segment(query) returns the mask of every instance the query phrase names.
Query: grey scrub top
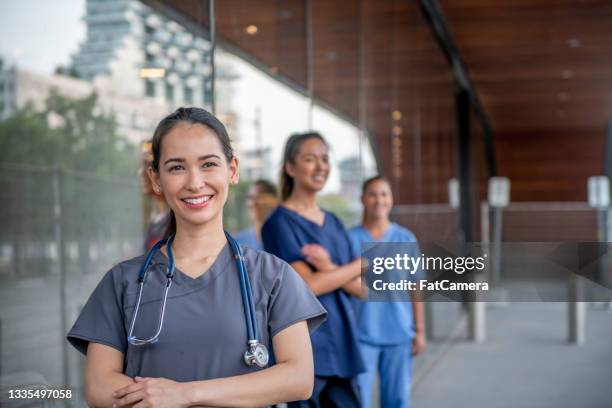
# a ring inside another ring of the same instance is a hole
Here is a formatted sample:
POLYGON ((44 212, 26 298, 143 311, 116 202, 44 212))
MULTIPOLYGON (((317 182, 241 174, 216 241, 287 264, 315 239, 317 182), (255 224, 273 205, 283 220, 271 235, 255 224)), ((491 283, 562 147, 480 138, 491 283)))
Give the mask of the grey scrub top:
MULTIPOLYGON (((169 291, 163 326, 158 342, 141 346, 133 346, 127 342, 127 336, 138 293, 138 274, 144 260, 142 256, 120 263, 108 272, 96 288, 67 336, 68 340, 76 349, 86 355, 88 342, 105 344, 124 353, 124 373, 129 376, 163 377, 178 381, 203 380, 244 374, 259 370, 259 367, 248 367, 242 359, 247 346, 247 332, 237 266, 231 249, 227 243, 209 270, 198 278, 191 278, 176 268, 172 286, 169 291)), ((251 283, 258 324, 259 341, 270 348, 272 336, 299 321, 307 320, 310 332, 314 331, 326 318, 326 312, 302 279, 288 264, 271 254, 243 247, 243 252, 251 283)), ((166 279, 165 274, 168 262, 165 255, 157 251, 152 260, 144 287, 141 304, 133 334, 140 338, 149 338, 154 334, 159 316, 166 279)))

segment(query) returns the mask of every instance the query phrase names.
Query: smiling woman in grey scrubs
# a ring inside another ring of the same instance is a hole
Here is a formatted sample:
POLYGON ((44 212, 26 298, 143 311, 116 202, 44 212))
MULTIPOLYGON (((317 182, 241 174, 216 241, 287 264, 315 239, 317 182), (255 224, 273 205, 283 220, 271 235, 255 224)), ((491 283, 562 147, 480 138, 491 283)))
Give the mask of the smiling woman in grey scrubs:
MULTIPOLYGON (((167 236, 174 235, 172 247, 176 267, 172 285, 168 293, 162 329, 157 342, 140 346, 131 345, 127 338, 138 295, 138 273, 145 260, 142 256, 120 263, 107 273, 95 290, 68 335, 71 344, 86 355, 85 377, 87 402, 91 406, 179 407, 188 406, 258 406, 309 398, 313 388, 313 359, 309 334, 325 319, 326 312, 296 272, 283 261, 267 253, 243 247, 243 253, 252 291, 260 343, 273 347, 276 364, 268 368, 245 365, 243 358, 246 345, 247 331, 237 264, 223 229, 223 209, 230 185, 238 182, 238 159, 234 156, 225 127, 210 113, 198 108, 181 108, 160 122, 153 137, 153 164, 149 172, 156 194, 162 195, 172 210, 172 218, 167 236)), ((145 282, 133 335, 147 339, 155 333, 162 305, 169 254, 165 247, 153 256, 145 282)))

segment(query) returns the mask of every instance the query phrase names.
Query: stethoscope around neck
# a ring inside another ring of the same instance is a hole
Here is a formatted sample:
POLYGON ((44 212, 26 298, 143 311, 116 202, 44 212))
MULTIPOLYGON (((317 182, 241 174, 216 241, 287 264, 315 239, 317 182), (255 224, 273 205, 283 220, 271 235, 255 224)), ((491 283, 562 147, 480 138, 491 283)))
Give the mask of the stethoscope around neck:
MULTIPOLYGON (((159 241, 150 249, 140 270, 138 279, 139 285, 139 291, 137 301, 131 321, 127 341, 135 346, 157 343, 162 329, 168 293, 173 281, 175 265, 172 248, 174 235, 159 241), (152 337, 143 339, 136 337, 133 333, 140 305, 144 285, 153 254, 166 244, 168 260, 168 267, 166 271, 166 283, 156 331, 152 337)), ((247 349, 244 354, 243 359, 248 366, 264 367, 268 364, 269 356, 268 350, 258 339, 257 321, 250 282, 241 248, 235 240, 229 233, 225 232, 226 237, 234 254, 239 275, 241 293, 247 329, 247 349)))

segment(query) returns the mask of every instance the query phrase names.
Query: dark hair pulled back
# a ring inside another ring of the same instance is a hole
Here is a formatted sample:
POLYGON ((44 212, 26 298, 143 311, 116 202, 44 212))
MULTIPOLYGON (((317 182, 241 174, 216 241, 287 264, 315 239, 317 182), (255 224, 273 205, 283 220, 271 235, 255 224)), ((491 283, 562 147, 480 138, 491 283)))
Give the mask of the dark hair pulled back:
MULTIPOLYGON (((222 147, 224 155, 228 162, 234 157, 234 153, 229 136, 225 127, 219 119, 209 112, 201 108, 193 107, 185 108, 181 107, 161 120, 155 129, 152 140, 152 149, 153 159, 151 165, 154 171, 159 172, 162 143, 164 138, 172 129, 181 124, 198 124, 206 127, 212 131, 217 137, 222 147)), ((168 237, 176 233, 176 221, 174 213, 170 209, 170 219, 164 236, 168 237)))
POLYGON ((309 132, 292 134, 287 141, 285 146, 280 177, 280 182, 281 198, 283 201, 288 199, 291 195, 295 184, 293 178, 286 172, 286 164, 290 163, 294 164, 300 148, 303 143, 308 140, 314 138, 318 139, 326 145, 328 145, 322 135, 317 132, 311 131, 309 132))
POLYGON ((362 185, 362 196, 364 195, 371 184, 376 181, 383 181, 390 185, 390 183, 388 179, 382 175, 378 174, 365 180, 362 185))

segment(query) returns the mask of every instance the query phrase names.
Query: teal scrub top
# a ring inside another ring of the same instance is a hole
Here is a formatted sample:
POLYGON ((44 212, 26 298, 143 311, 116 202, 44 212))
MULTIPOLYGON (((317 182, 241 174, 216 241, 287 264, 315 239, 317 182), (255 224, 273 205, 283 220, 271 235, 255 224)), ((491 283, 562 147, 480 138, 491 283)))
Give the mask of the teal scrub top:
MULTIPOLYGON (((357 316, 359 341, 374 345, 398 345, 411 342, 414 335, 412 305, 410 301, 379 302, 355 300, 354 304, 357 316)), ((415 235, 409 230, 395 223, 391 223, 391 225, 379 241, 374 240, 366 228, 362 226, 354 226, 348 232, 356 252, 360 252, 361 244, 374 242, 411 243, 418 243, 415 235)), ((408 247, 413 253, 409 256, 420 256, 420 251, 417 244, 408 247)), ((422 275, 422 270, 416 272, 417 276, 422 275)))

